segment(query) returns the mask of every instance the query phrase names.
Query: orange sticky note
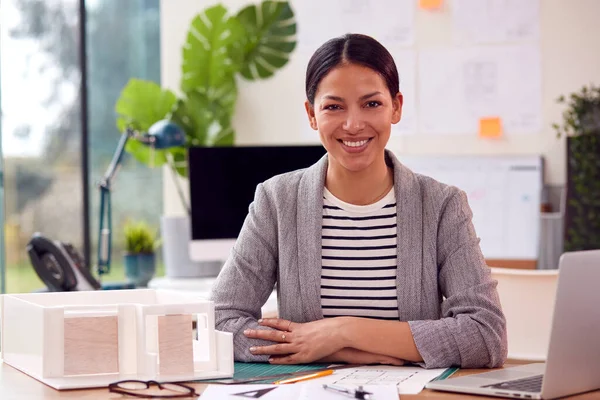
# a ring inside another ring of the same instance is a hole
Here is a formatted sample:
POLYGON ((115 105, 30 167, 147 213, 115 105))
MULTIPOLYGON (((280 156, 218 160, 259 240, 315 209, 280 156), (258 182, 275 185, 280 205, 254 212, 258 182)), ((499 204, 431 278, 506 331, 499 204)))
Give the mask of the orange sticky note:
POLYGON ((419 0, 419 6, 421 9, 430 10, 437 9, 441 8, 443 1, 444 0, 419 0))
POLYGON ((502 135, 502 125, 500 117, 487 117, 479 119, 479 137, 484 138, 500 138, 502 135))

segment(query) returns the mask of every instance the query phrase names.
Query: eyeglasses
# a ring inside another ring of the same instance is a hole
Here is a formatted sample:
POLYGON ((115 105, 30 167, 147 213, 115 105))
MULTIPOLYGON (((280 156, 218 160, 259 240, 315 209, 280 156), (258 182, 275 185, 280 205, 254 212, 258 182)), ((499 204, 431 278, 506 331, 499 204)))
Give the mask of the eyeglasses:
POLYGON ((182 398, 192 396, 200 396, 193 387, 178 383, 161 383, 152 380, 148 381, 127 380, 116 382, 108 385, 109 392, 117 393, 142 398, 182 398), (142 393, 141 391, 150 389, 152 385, 156 385, 160 391, 167 390, 172 393, 160 393, 156 394, 152 392, 148 393, 142 393))

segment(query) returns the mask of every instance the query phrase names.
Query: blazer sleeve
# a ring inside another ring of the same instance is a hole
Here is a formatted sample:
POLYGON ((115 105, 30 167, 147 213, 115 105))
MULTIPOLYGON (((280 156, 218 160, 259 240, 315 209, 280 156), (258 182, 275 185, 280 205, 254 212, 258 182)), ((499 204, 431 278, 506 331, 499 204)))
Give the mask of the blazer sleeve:
POLYGON ((507 359, 507 344, 506 323, 496 288, 497 282, 491 278, 491 273, 482 254, 472 221, 472 214, 466 195, 463 191, 453 188, 455 192, 451 195, 442 209, 437 238, 438 280, 444 299, 441 309, 442 314, 440 320, 418 321, 409 322, 415 343, 422 357, 426 368, 457 366, 464 368, 500 367, 507 359))
POLYGON ((262 183, 256 189, 254 200, 249 207, 249 211, 230 255, 213 285, 210 297, 215 306, 216 330, 233 333, 234 355, 235 361, 254 362, 263 362, 268 360, 268 356, 254 356, 249 351, 249 347, 273 344, 266 341, 247 338, 243 333, 245 329, 271 329, 257 325, 257 321, 261 316, 261 309, 272 292, 276 281, 277 261, 277 225, 276 214, 262 183))

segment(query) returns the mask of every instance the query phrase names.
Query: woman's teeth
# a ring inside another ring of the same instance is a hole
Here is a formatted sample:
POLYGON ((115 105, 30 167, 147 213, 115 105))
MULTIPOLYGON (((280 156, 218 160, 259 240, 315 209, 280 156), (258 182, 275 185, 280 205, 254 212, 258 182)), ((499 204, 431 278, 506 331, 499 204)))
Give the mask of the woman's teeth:
POLYGON ((358 147, 362 146, 368 142, 370 140, 366 139, 368 140, 349 142, 351 141, 343 141, 343 144, 350 147, 358 147))

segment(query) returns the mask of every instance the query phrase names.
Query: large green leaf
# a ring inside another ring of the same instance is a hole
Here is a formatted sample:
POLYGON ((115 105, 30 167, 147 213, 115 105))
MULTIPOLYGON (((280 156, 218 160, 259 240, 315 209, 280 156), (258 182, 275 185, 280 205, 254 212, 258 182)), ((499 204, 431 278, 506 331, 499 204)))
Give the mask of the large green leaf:
POLYGON ((218 101, 212 101, 202 92, 198 90, 188 93, 185 99, 179 101, 174 110, 171 118, 171 120, 183 128, 188 138, 188 145, 193 146, 208 146, 213 145, 216 137, 224 136, 220 132, 225 127, 230 125, 230 121, 233 113, 233 105, 235 98, 229 102, 229 96, 225 96, 221 99, 228 102, 225 106, 218 101))
POLYGON ((216 98, 215 92, 220 91, 223 86, 230 86, 231 82, 241 66, 241 43, 244 43, 244 29, 235 17, 229 16, 225 7, 217 5, 208 8, 203 12, 194 18, 190 27, 183 50, 182 79, 181 87, 184 92, 199 90, 204 92, 212 99, 216 98))
POLYGON ((234 145, 235 132, 228 118, 223 118, 215 122, 210 126, 208 134, 207 143, 210 146, 230 146, 234 145))
POLYGON ((272 76, 277 69, 282 67, 288 62, 290 55, 296 46, 296 25, 293 11, 288 2, 274 1, 263 1, 260 6, 250 5, 244 8, 238 13, 237 17, 246 30, 247 41, 245 46, 244 63, 240 73, 247 79, 253 80, 272 76))
MULTIPOLYGON (((137 79, 131 79, 121 92, 115 106, 117 114, 117 126, 120 132, 124 132, 128 127, 144 133, 156 122, 168 117, 177 101, 176 97, 171 91, 163 89, 156 83, 137 79)), ((126 151, 134 156, 138 161, 151 167, 162 166, 166 161, 164 150, 155 150, 134 139, 130 139, 125 147, 126 151)))

